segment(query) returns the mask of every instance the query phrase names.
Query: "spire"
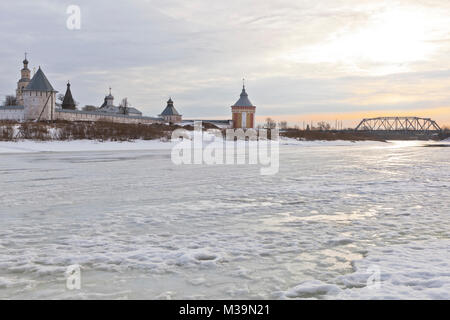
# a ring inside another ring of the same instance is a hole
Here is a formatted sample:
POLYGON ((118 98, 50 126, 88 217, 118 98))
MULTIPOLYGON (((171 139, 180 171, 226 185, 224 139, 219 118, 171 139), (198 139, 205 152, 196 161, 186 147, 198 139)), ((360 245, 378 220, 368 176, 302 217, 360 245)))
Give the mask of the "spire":
POLYGON ((109 95, 106 96, 107 99, 114 99, 114 97, 112 95, 112 89, 113 88, 109 87, 109 95))
POLYGON ((75 110, 76 109, 76 105, 71 92, 70 87, 70 83, 68 80, 67 84, 67 88, 66 91, 62 104, 62 108, 65 109, 75 110))
MULTIPOLYGON (((109 96, 108 94, 105 98, 106 106, 111 107, 113 106, 114 100, 114 96, 112 94, 112 90, 111 92, 112 88, 110 86, 109 88, 109 96)), ((103 108, 103 105, 102 106, 103 108)))
POLYGON ((243 84, 242 91, 240 95, 241 99, 243 97, 248 97, 248 94, 246 93, 245 86, 245 78, 241 79, 243 80, 243 84))
POLYGON ((27 52, 25 52, 24 55, 25 55, 25 59, 23 60, 24 68, 26 68, 28 64, 27 56, 27 52))
POLYGON ((246 93, 245 84, 245 79, 243 79, 243 85, 239 100, 232 106, 241 107, 252 107, 253 105, 251 102, 248 98, 248 94, 246 93))

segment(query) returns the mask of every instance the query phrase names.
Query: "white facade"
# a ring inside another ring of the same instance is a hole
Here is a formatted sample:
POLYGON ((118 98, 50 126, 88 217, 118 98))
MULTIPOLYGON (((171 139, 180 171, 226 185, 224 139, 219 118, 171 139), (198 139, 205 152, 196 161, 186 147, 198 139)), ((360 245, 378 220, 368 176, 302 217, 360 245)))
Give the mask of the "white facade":
POLYGON ((13 121, 23 121, 24 119, 24 108, 20 106, 9 106, 5 107, 0 107, 0 120, 13 121))
MULTIPOLYGON (((126 112, 120 107, 113 105, 114 99, 111 93, 111 88, 108 96, 106 96, 104 104, 95 112, 88 112, 76 110, 56 109, 56 92, 40 67, 31 80, 29 67, 26 59, 23 61, 24 67, 21 71, 21 78, 18 82, 16 93, 16 99, 20 106, 0 106, 0 120, 21 121, 31 121, 35 120, 50 121, 54 120, 77 121, 100 121, 122 123, 135 123, 140 124, 165 123, 163 118, 144 117, 140 111, 124 102, 126 112)), ((174 116, 168 119, 181 121, 181 116, 174 116)))
POLYGON ((56 92, 34 91, 26 91, 23 93, 24 103, 24 120, 38 120, 36 119, 45 120, 52 120, 54 119, 56 92))
POLYGON ((145 124, 162 123, 162 119, 158 118, 135 116, 137 117, 117 114, 112 113, 110 114, 98 112, 89 112, 83 111, 73 110, 55 109, 54 120, 76 121, 107 122, 122 123, 145 124))

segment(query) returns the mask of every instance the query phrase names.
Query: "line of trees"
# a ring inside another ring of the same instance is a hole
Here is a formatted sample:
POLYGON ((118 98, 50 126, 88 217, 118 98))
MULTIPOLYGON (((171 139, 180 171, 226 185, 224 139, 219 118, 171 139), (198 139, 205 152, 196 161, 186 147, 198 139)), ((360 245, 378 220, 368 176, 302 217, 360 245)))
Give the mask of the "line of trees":
POLYGON ((4 104, 6 106, 16 106, 18 104, 17 101, 16 97, 13 95, 8 95, 5 97, 4 104))
MULTIPOLYGON (((272 129, 279 128, 280 130, 284 130, 289 129, 289 127, 287 123, 287 121, 281 121, 277 123, 276 121, 269 117, 268 117, 264 123, 265 124, 258 126, 261 128, 268 129, 272 129)), ((330 123, 324 121, 320 121, 315 126, 308 124, 307 125, 305 129, 308 130, 313 130, 328 131, 332 129, 330 123)), ((297 125, 292 128, 295 129, 300 130, 300 129, 298 125, 297 125)))

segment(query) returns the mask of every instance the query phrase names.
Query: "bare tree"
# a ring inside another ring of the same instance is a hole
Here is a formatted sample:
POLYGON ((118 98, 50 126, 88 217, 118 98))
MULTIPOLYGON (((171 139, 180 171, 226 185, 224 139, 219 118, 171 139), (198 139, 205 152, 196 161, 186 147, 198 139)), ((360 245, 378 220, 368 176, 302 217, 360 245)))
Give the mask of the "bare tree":
POLYGON ((64 100, 65 95, 63 94, 58 94, 57 96, 57 100, 61 105, 64 100))
POLYGON ((5 100, 4 105, 7 106, 16 106, 17 104, 17 100, 15 96, 11 95, 7 95, 5 98, 5 100))
POLYGON ((319 129, 319 130, 324 131, 329 130, 331 129, 331 125, 329 123, 322 121, 317 124, 317 125, 319 129))
POLYGON ((124 98, 121 103, 119 107, 119 109, 121 114, 128 115, 129 113, 128 103, 127 98, 124 98))
POLYGON ((288 125, 287 127, 287 122, 285 121, 280 121, 278 124, 279 128, 284 130, 287 129, 288 125))
POLYGON ((267 119, 266 117, 265 128, 268 129, 272 129, 276 128, 276 122, 274 120, 269 117, 267 119))

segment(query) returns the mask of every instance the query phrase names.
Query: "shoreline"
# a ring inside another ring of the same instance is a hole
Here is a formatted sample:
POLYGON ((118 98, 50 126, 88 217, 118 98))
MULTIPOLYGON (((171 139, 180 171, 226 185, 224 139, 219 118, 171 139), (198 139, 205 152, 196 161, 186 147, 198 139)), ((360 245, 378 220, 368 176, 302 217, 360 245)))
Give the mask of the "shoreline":
MULTIPOLYGON (((171 150, 178 142, 164 141, 156 139, 154 140, 113 141, 80 140, 62 141, 53 140, 49 141, 21 140, 11 141, 0 141, 0 154, 27 153, 67 152, 102 152, 125 151, 146 151, 171 150)), ((336 140, 330 141, 318 140, 310 141, 287 138, 280 138, 280 146, 287 147, 329 147, 352 146, 373 146, 377 147, 398 145, 411 146, 422 144, 425 146, 446 144, 447 141, 450 147, 450 140, 440 142, 432 141, 411 140, 403 141, 372 141, 368 140, 362 141, 356 141, 336 140)), ((205 145, 209 142, 205 141, 205 145)))

